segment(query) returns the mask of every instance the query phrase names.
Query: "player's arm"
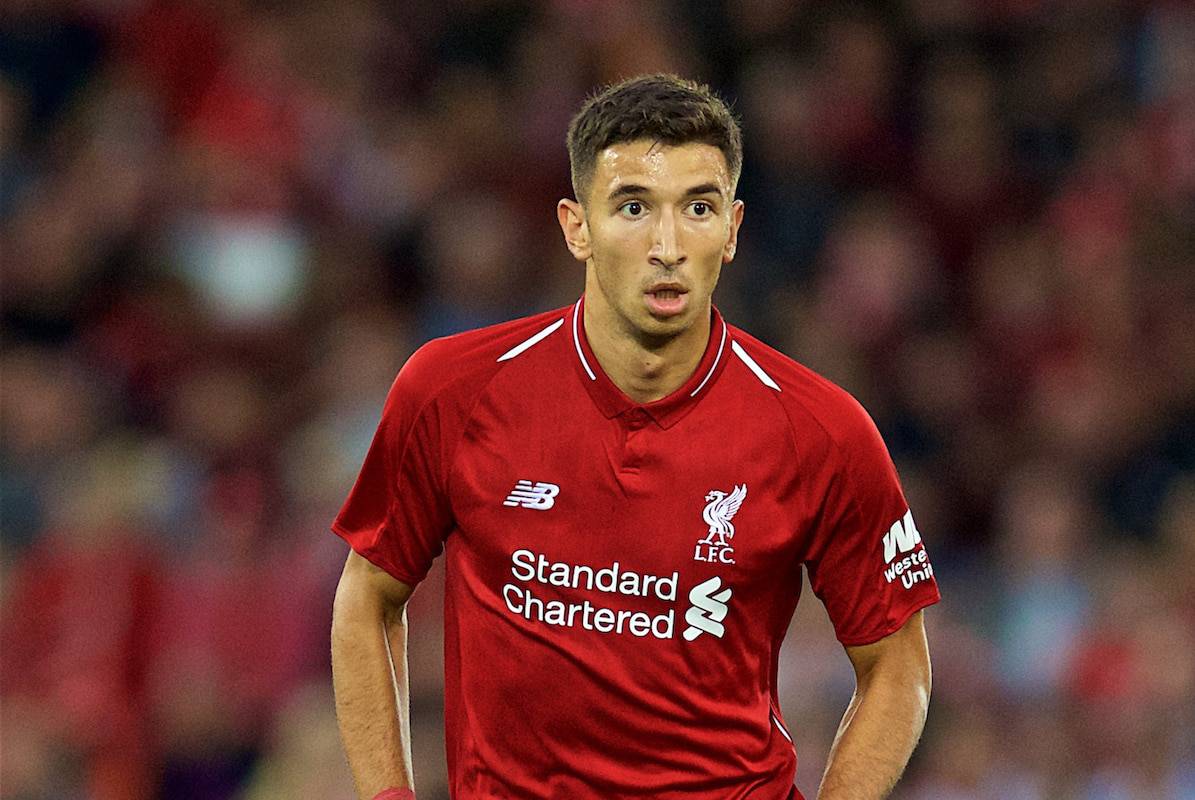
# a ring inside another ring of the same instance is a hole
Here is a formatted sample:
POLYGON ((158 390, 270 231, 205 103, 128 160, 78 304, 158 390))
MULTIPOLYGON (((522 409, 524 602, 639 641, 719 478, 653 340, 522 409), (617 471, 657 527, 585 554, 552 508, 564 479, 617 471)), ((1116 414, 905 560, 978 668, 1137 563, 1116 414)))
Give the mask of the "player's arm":
POLYGON ((857 684, 853 698, 843 718, 833 745, 818 796, 819 800, 879 800, 888 796, 901 774, 921 734, 927 713, 931 686, 931 669, 922 612, 918 611, 896 632, 872 644, 845 648, 855 670, 857 684))
POLYGON ((413 590, 351 550, 335 594, 331 640, 333 677, 338 724, 358 794, 367 800, 388 787, 413 787, 407 666, 407 631, 405 605, 413 590))

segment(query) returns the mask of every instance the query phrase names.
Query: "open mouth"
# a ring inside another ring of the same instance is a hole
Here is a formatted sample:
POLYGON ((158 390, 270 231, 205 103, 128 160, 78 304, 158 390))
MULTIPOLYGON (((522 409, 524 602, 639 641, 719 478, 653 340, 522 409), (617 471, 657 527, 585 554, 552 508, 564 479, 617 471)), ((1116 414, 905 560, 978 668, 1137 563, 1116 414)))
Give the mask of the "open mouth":
POLYGON ((651 289, 644 294, 650 311, 657 316, 671 316, 681 313, 686 306, 687 290, 676 286, 662 286, 651 289))

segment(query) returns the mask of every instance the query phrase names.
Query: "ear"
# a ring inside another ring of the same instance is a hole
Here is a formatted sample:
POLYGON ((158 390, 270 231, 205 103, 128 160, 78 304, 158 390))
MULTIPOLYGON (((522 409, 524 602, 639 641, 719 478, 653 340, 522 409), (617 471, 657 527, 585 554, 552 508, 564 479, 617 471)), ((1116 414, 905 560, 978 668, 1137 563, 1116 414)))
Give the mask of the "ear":
POLYGON ((561 199, 557 206, 557 217, 568 249, 577 261, 586 262, 591 256, 591 247, 587 221, 584 208, 579 202, 567 199, 561 199))
POLYGON ((738 233, 744 217, 744 211, 745 207, 742 200, 735 200, 732 205, 729 236, 722 255, 722 260, 724 264, 728 264, 734 259, 737 248, 737 241, 738 233))

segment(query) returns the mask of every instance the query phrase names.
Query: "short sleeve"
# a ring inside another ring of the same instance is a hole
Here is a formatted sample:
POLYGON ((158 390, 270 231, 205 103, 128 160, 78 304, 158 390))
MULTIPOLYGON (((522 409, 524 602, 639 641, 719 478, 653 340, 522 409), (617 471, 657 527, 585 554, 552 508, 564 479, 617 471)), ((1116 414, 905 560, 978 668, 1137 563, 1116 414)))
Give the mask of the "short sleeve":
POLYGON ((805 561, 813 591, 823 601, 840 642, 849 646, 873 643, 898 630, 916 611, 941 599, 929 559, 900 485, 894 465, 873 421, 852 397, 846 427, 839 439, 837 451, 830 457, 826 477, 828 487, 823 511, 805 561))
POLYGON ((412 586, 424 580, 453 524, 445 489, 445 438, 442 434, 441 412, 430 390, 418 351, 401 370, 388 394, 379 424, 355 484, 332 525, 333 532, 345 539, 356 552, 397 579, 412 586))

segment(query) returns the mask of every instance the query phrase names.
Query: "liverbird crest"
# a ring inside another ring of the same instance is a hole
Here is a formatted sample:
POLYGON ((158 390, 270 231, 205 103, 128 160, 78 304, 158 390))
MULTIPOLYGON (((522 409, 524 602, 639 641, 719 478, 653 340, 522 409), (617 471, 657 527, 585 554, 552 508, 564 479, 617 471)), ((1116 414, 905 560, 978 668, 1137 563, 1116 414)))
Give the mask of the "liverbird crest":
POLYGON ((712 544, 715 536, 719 537, 719 544, 724 547, 729 539, 734 537, 735 529, 731 521, 739 509, 747 493, 747 488, 745 484, 735 487, 729 494, 719 490, 711 490, 705 497, 707 504, 703 511, 703 519, 709 527, 707 536, 700 541, 705 544, 712 544))

